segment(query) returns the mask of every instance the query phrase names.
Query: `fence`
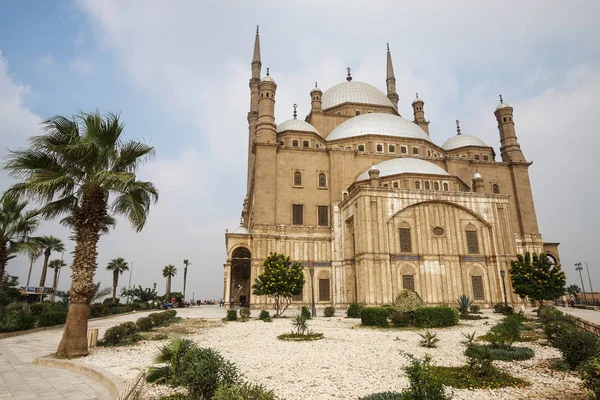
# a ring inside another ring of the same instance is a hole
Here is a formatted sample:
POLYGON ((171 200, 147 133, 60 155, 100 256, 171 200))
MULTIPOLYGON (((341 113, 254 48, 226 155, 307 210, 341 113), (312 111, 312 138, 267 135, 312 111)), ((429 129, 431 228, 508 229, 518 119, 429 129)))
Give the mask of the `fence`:
POLYGON ((600 336, 600 326, 591 322, 587 321, 575 316, 566 313, 564 314, 573 320, 574 320, 576 326, 582 329, 592 333, 598 336, 600 336))

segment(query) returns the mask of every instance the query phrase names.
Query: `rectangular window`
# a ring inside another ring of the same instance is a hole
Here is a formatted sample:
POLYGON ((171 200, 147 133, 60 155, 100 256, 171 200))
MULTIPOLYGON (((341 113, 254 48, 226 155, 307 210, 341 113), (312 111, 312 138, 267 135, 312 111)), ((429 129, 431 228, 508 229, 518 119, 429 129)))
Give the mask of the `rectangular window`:
POLYGON ((321 226, 329 226, 328 206, 318 206, 318 225, 321 226))
POLYGON ((303 205, 293 205, 293 225, 303 225, 303 205))
POLYGON ((319 301, 330 301, 330 279, 319 279, 319 301))
POLYGON ((472 276, 473 298, 476 300, 485 300, 483 282, 483 277, 481 276, 472 276))
POLYGON ((413 291, 415 291, 415 282, 414 275, 402 275, 402 288, 405 289, 409 289, 413 291))
POLYGON ((479 254, 477 231, 466 231, 467 244, 468 248, 468 253, 471 254, 479 254))
POLYGON ((412 246, 411 239, 410 228, 400 228, 400 251, 403 252, 412 252, 412 246))

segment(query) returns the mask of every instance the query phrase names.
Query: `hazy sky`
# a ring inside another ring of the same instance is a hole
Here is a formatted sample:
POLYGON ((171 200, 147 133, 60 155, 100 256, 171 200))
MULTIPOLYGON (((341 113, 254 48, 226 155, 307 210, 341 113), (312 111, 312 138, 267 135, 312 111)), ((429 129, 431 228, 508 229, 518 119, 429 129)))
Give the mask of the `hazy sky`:
MULTIPOLYGON (((423 99, 433 141, 440 145, 455 132, 454 120, 460 119, 462 132, 480 137, 499 153, 499 138, 494 114, 499 92, 512 105, 518 138, 526 158, 533 162, 530 172, 540 229, 546 241, 560 241, 560 255, 570 283, 581 284, 572 264, 587 261, 596 291, 600 291, 600 255, 594 250, 600 236, 599 188, 600 102, 600 1, 430 1, 426 2, 370 1, 151 1, 88 0, 66 1, 0 0, 0 156, 5 156, 8 148, 24 146, 28 137, 38 132, 40 119, 58 114, 68 116, 80 110, 121 111, 127 137, 144 140, 157 147, 156 159, 142 168, 141 177, 153 181, 160 190, 160 202, 152 209, 147 227, 138 235, 122 219, 115 230, 100 240, 97 279, 109 287, 112 276, 103 268, 111 258, 122 257, 134 263, 132 283, 164 289, 161 267, 174 263, 179 270, 172 289, 182 290, 183 259, 189 259, 188 292, 198 298, 219 298, 222 294, 225 229, 237 227, 245 192, 250 65, 256 24, 260 25, 263 68, 269 67, 277 85, 276 122, 291 118, 293 102, 302 117, 310 110, 310 91, 316 80, 323 90, 343 81, 349 65, 354 78, 385 90, 386 41, 390 43, 396 73, 400 114, 412 119, 411 102, 417 91, 423 99)), ((25 281, 29 262, 22 256, 8 263, 8 272, 25 281)), ((44 224, 40 233, 53 234, 68 241, 69 231, 50 222, 44 224)), ((32 282, 40 280, 41 260, 34 267, 32 282)), ((0 171, 0 191, 12 181, 0 171)), ((67 269, 61 278, 60 289, 67 289, 69 280, 67 269)))

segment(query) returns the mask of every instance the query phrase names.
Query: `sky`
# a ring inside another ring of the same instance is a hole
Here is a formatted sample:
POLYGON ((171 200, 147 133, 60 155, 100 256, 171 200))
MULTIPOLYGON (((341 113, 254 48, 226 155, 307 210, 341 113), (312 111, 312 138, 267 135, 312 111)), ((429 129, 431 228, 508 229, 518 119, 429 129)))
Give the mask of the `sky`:
MULTIPOLYGON (((460 120, 462 132, 480 137, 499 154, 499 137, 494 112, 500 94, 514 109, 515 129, 525 157, 534 164, 529 169, 540 230, 546 241, 560 242, 560 257, 569 284, 581 284, 573 263, 587 261, 595 291, 600 291, 600 253, 594 250, 600 239, 599 183, 600 110, 600 1, 438 1, 414 2, 355 0, 323 2, 319 0, 236 2, 232 1, 92 0, 0 0, 0 157, 27 145, 27 138, 39 132, 41 119, 56 115, 72 115, 80 111, 120 112, 127 138, 143 140, 156 147, 156 158, 141 168, 139 176, 155 183, 161 194, 142 233, 137 233, 121 218, 115 230, 100 239, 96 280, 109 287, 112 275, 104 269, 110 259, 121 256, 134 265, 130 284, 148 287, 155 283, 164 292, 163 266, 171 263, 179 269, 172 290, 183 290, 183 259, 190 259, 187 291, 197 299, 222 297, 223 265, 226 261, 224 232, 238 226, 246 188, 248 84, 256 25, 260 25, 262 61, 277 83, 276 123, 292 118, 292 104, 297 103, 300 117, 310 112, 310 91, 316 81, 323 90, 344 81, 348 65, 355 80, 370 83, 385 92, 386 42, 390 44, 397 81, 400 114, 412 120, 411 103, 417 91, 424 102, 432 140, 439 145, 456 133, 454 120, 460 120)), ((64 259, 69 263, 74 245, 69 239, 69 231, 55 222, 44 222, 38 233, 59 236, 68 244, 64 259)), ((25 256, 10 261, 6 270, 25 284, 29 263, 25 256)), ((0 192, 14 183, 4 171, 0 171, 0 192)), ((38 282, 42 265, 41 259, 33 267, 32 284, 38 282)), ((62 273, 59 288, 67 290, 70 278, 67 270, 62 273)), ((130 279, 126 272, 119 286, 130 279)))

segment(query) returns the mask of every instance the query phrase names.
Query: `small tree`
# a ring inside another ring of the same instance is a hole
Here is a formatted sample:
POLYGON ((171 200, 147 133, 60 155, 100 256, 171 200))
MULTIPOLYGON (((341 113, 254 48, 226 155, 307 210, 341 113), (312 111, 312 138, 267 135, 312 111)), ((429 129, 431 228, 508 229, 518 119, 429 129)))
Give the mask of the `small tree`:
POLYGON ((297 262, 292 262, 290 258, 282 254, 276 253, 270 253, 263 264, 263 271, 258 277, 252 287, 254 295, 266 295, 274 300, 276 312, 275 316, 278 317, 285 312, 291 302, 292 296, 301 294, 305 282, 301 264, 297 262))
POLYGON ((551 263, 545 253, 535 254, 531 255, 528 251, 526 255, 517 255, 518 261, 512 261, 510 271, 512 284, 515 292, 522 298, 528 297, 533 300, 537 300, 541 306, 543 301, 554 300, 565 294, 565 285, 566 281, 565 274, 558 265, 551 263))

